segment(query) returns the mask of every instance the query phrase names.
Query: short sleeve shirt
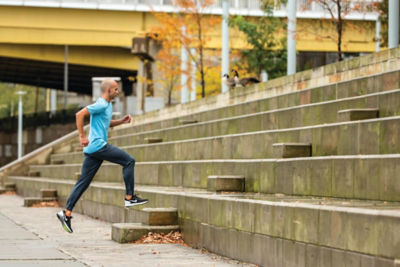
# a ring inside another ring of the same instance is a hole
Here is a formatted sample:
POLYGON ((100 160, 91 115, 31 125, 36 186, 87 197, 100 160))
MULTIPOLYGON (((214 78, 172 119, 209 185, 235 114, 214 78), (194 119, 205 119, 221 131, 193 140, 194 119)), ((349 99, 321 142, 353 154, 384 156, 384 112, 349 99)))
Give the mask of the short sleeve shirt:
POLYGON ((100 150, 103 146, 107 144, 108 129, 111 121, 112 115, 112 103, 105 100, 104 98, 100 97, 95 103, 87 106, 87 108, 90 114, 90 119, 89 142, 88 146, 84 147, 83 152, 89 154, 100 150))

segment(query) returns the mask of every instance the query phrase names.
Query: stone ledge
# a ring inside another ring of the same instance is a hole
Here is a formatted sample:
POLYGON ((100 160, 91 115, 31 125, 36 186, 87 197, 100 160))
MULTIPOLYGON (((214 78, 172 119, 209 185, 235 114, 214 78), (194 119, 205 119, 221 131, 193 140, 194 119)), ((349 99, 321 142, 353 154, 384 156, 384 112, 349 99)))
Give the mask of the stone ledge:
POLYGON ((24 198, 24 207, 30 207, 36 204, 38 204, 42 202, 50 202, 58 200, 54 197, 39 198, 35 197, 26 197, 28 198, 24 198))
POLYGON ((310 143, 275 143, 274 145, 273 143, 273 148, 275 157, 280 158, 288 158, 307 157, 311 157, 312 153, 312 147, 310 143))
POLYGON ((145 225, 138 223, 114 223, 112 226, 112 240, 113 240, 119 243, 125 243, 135 241, 139 239, 150 232, 157 233, 162 233, 166 234, 172 231, 177 231, 180 229, 179 225, 157 226, 153 226, 145 225))
POLYGON ((148 138, 144 138, 145 143, 151 144, 154 143, 159 143, 163 141, 163 139, 162 138, 152 137, 146 137, 148 138))
POLYGON ((211 175, 213 176, 208 176, 207 187, 208 191, 220 192, 223 191, 234 191, 241 192, 245 191, 245 177, 243 176, 231 175, 211 175))
POLYGON ((43 198, 56 198, 57 196, 57 190, 53 189, 41 189, 40 191, 42 199, 43 198))
POLYGON ((367 109, 353 109, 339 110, 338 113, 338 121, 343 122, 347 121, 351 121, 362 120, 379 118, 379 109, 372 109, 374 108, 369 109, 365 108, 367 109))
POLYGON ((142 223, 144 225, 157 226, 166 225, 174 225, 178 223, 178 212, 176 208, 151 208, 135 209, 135 207, 127 208, 127 215, 126 222, 142 223))

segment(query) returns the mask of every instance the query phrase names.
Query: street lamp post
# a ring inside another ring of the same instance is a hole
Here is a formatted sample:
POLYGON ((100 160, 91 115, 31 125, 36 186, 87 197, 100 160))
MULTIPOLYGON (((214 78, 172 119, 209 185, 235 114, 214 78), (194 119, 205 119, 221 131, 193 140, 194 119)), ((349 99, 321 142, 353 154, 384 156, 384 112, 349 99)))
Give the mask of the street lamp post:
POLYGON ((18 158, 19 160, 22 156, 22 132, 23 124, 22 119, 23 119, 22 115, 23 113, 23 109, 22 96, 27 93, 24 91, 17 91, 16 94, 19 95, 19 99, 18 116, 18 158))
MULTIPOLYGON (((223 14, 222 17, 222 75, 230 73, 229 72, 229 28, 228 24, 229 14, 229 4, 228 0, 223 0, 222 3, 223 14)), ((223 82, 221 82, 222 89, 222 93, 229 91, 227 85, 223 82)))

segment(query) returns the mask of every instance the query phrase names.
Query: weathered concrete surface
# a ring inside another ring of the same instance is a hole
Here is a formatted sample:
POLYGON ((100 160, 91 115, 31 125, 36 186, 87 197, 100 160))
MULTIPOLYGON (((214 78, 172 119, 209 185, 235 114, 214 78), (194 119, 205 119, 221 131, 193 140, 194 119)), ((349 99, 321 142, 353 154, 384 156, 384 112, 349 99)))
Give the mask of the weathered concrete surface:
MULTIPOLYGON (((137 162, 146 161, 189 160, 212 159, 246 159, 269 158, 274 157, 273 144, 278 143, 291 142, 312 143, 312 156, 345 155, 372 154, 393 154, 400 153, 400 140, 397 134, 400 130, 400 116, 350 122, 344 122, 287 129, 272 130, 226 135, 167 142, 155 144, 137 145, 120 147, 134 157, 137 162)), ((83 153, 69 153, 67 154, 55 154, 51 155, 52 160, 62 160, 66 163, 81 163, 83 159, 83 153)))
POLYGON ((54 189, 41 189, 41 197, 44 198, 56 198, 57 196, 57 191, 54 189))
MULTIPOLYGON (((61 250, 57 248, 53 241, 46 242, 30 231, 23 226, 18 224, 6 216, 7 213, 2 210, 4 203, 0 203, 0 254, 0 266, 31 266, 40 263, 44 263, 48 266, 86 266, 61 250)), ((0 201, 13 201, 16 197, 13 196, 5 197, 0 196, 0 201)), ((31 219, 26 215, 27 220, 31 219)), ((21 203, 20 198, 18 202, 21 203)))
POLYGON ((288 158, 307 157, 311 157, 312 149, 312 145, 308 143, 275 143, 277 144, 273 144, 274 152, 276 158, 288 158))
MULTIPOLYGON (((135 184, 140 185, 167 186, 176 186, 190 188, 198 188, 207 189, 208 175, 223 175, 227 173, 245 176, 245 192, 274 193, 283 193, 289 195, 303 195, 350 198, 389 201, 400 201, 400 189, 397 185, 400 165, 400 154, 392 155, 366 155, 318 157, 295 159, 267 159, 245 160, 217 160, 142 162, 137 162, 135 168, 135 184)), ((73 179, 73 173, 80 168, 81 164, 55 166, 51 165, 33 166, 31 168, 40 170, 48 177, 55 179, 73 179)), ((121 166, 115 164, 103 163, 93 180, 96 181, 123 183, 121 166)))
MULTIPOLYGON (((279 238, 339 249, 391 258, 400 258, 400 203, 381 202, 356 200, 352 201, 346 201, 339 199, 249 194, 213 194, 205 191, 193 190, 175 189, 159 187, 137 187, 136 192, 150 200, 145 207, 178 207, 180 219, 191 220, 212 225, 216 227, 221 227, 279 238)), ((125 215, 122 198, 125 188, 122 184, 100 183, 93 182, 82 198, 77 204, 76 209, 92 216, 112 221, 116 218, 120 221, 124 221, 125 215)), ((18 192, 25 194, 32 192, 35 188, 50 184, 58 189, 59 196, 67 196, 72 188, 74 181, 56 180, 37 178, 16 178, 12 180, 17 183, 18 192)), ((64 203, 65 197, 60 202, 64 203)))
POLYGON ((347 121, 351 121, 369 119, 378 118, 379 116, 379 109, 375 109, 374 108, 370 109, 353 109, 339 110, 338 113, 338 121, 343 121, 341 122, 347 121))
MULTIPOLYGON (((28 242, 34 242, 34 245, 41 246, 48 249, 38 252, 43 256, 47 257, 45 261, 38 259, 31 261, 6 260, 2 259, 5 254, 3 250, 12 248, 0 246, 0 266, 35 266, 34 264, 41 266, 108 266, 117 267, 124 266, 128 263, 132 266, 146 267, 161 266, 217 266, 253 266, 208 253, 204 254, 198 250, 178 245, 153 245, 117 244, 111 240, 111 224, 74 213, 73 225, 74 233, 69 235, 62 229, 55 215, 59 208, 22 208, 23 199, 18 196, 2 196, 0 198, 0 213, 7 216, 5 223, 16 226, 19 231, 6 231, 11 226, 3 227, 3 220, 0 214, 1 225, 0 230, 0 244, 7 239, 15 240, 17 250, 19 242, 24 242, 26 249, 32 249, 28 242), (52 257, 57 256, 57 260, 48 259, 52 257)), ((26 252, 27 256, 37 251, 33 248, 32 252, 26 252)), ((21 257, 19 249, 17 255, 21 257)))
POLYGON ((42 202, 49 202, 56 201, 57 199, 53 197, 48 197, 44 198, 40 197, 41 198, 33 197, 28 197, 24 198, 24 207, 30 207, 36 204, 38 204, 42 202))
MULTIPOLYGON (((119 146, 141 144, 148 143, 145 138, 161 138, 165 141, 170 141, 222 135, 265 130, 292 128, 306 126, 316 125, 326 123, 333 123, 339 121, 346 121, 360 119, 364 119, 375 114, 375 119, 377 116, 377 112, 371 114, 371 109, 366 112, 366 108, 374 108, 379 107, 380 111, 380 117, 400 115, 400 108, 397 104, 400 100, 400 90, 395 90, 348 98, 311 104, 295 106, 287 108, 277 109, 270 109, 266 111, 258 112, 250 111, 244 115, 222 117, 214 120, 208 120, 194 125, 166 127, 150 131, 146 130, 142 132, 113 136, 108 140, 111 144, 119 146), (365 112, 358 112, 354 111, 341 114, 345 117, 338 116, 337 112, 341 110, 348 110, 351 109, 363 110, 365 112)), ((130 129, 134 132, 134 126, 130 129)))
POLYGON ((245 191, 245 178, 244 176, 226 175, 210 175, 209 177, 208 175, 207 190, 210 191, 218 192, 223 191, 234 191, 241 192, 245 191))

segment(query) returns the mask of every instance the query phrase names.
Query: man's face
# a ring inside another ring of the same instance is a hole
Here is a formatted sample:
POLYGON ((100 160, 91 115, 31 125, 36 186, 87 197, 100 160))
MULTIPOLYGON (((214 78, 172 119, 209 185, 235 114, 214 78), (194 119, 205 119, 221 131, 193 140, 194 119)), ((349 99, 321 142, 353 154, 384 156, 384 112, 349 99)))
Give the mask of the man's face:
POLYGON ((108 90, 109 95, 111 99, 114 99, 117 95, 118 97, 119 92, 118 85, 117 83, 113 83, 113 84, 108 90))

